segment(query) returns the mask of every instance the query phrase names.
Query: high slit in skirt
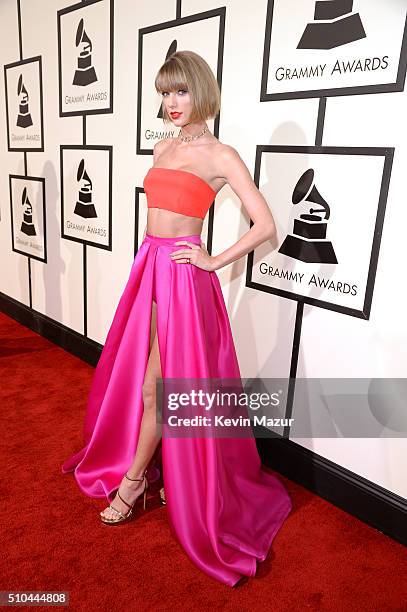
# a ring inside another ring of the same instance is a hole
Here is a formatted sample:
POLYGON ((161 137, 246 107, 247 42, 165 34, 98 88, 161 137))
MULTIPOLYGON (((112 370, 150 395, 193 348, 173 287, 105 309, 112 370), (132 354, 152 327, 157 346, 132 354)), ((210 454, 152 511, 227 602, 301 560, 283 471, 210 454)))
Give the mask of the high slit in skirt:
MULTIPOLYGON (((89 497, 112 499, 136 452, 143 413, 142 387, 149 357, 152 299, 156 302, 156 323, 162 378, 241 378, 228 316, 219 280, 215 271, 206 271, 192 264, 178 263, 170 259, 170 253, 183 247, 174 243, 184 239, 199 245, 202 237, 198 234, 168 238, 146 234, 135 257, 126 286, 118 304, 104 347, 95 371, 88 398, 83 430, 84 444, 82 449, 63 463, 62 473, 73 472, 80 489, 89 497)), ((292 508, 291 500, 284 486, 276 477, 262 469, 254 437, 235 438, 205 437, 176 438, 163 436, 161 441, 162 463, 168 518, 172 531, 192 561, 205 573, 232 587, 244 576, 255 576, 258 561, 265 560, 273 539, 292 508)))

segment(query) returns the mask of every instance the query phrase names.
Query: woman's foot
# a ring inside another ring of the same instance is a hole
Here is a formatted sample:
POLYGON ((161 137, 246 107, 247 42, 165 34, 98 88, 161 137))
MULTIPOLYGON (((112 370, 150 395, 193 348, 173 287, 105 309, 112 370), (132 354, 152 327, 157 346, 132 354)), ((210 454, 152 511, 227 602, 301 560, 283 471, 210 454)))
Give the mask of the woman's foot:
POLYGON ((160 496, 160 500, 162 505, 166 505, 166 500, 164 487, 163 486, 160 490, 159 494, 160 496))
MULTIPOLYGON (((140 480, 134 481, 130 480, 124 476, 114 499, 110 504, 124 515, 128 514, 129 508, 122 501, 118 495, 119 492, 121 496, 128 504, 133 505, 138 498, 143 494, 146 481, 141 475, 140 480)), ((117 519, 120 515, 108 506, 99 514, 102 516, 109 519, 117 519)))

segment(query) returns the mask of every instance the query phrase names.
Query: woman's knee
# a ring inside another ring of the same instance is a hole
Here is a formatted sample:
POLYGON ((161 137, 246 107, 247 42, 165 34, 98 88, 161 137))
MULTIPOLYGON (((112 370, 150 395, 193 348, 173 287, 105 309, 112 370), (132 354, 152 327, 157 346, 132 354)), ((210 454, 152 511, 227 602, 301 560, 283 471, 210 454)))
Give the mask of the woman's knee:
POLYGON ((144 407, 146 409, 151 409, 155 408, 156 402, 156 379, 149 379, 145 380, 142 386, 142 392, 144 407))

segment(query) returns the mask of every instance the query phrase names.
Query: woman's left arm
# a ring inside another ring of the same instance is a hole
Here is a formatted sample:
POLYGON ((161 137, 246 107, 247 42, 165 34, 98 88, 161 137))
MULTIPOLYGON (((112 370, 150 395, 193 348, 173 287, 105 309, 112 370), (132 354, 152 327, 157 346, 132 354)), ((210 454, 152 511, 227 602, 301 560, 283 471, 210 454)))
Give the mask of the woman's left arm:
POLYGON ((221 253, 215 256, 209 255, 203 242, 198 246, 187 241, 177 241, 175 245, 187 245, 183 248, 171 253, 171 259, 178 263, 191 263, 205 270, 214 271, 219 269, 245 255, 267 240, 272 239, 276 234, 276 228, 272 214, 266 201, 255 184, 247 167, 235 149, 228 145, 224 145, 218 160, 218 176, 224 177, 232 189, 241 200, 253 223, 252 227, 233 245, 221 253))
POLYGON ((232 189, 240 199, 245 209, 253 222, 252 227, 233 245, 221 253, 212 257, 213 270, 217 270, 245 255, 267 240, 271 239, 277 234, 273 216, 265 199, 256 186, 247 167, 236 150, 229 145, 225 145, 220 158, 220 175, 224 177, 232 189))

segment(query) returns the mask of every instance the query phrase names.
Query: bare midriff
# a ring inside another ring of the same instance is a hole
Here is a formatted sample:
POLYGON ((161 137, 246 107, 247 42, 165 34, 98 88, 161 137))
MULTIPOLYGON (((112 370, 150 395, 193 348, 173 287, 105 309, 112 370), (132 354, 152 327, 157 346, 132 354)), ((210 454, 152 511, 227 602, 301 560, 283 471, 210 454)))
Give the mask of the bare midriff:
POLYGON ((189 216, 164 209, 154 208, 149 208, 147 215, 147 233, 159 237, 169 237, 186 236, 196 234, 200 235, 203 227, 203 219, 196 217, 189 216))

